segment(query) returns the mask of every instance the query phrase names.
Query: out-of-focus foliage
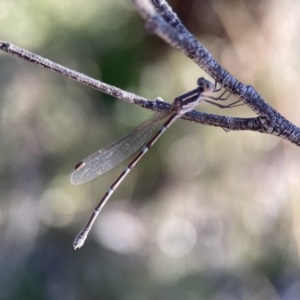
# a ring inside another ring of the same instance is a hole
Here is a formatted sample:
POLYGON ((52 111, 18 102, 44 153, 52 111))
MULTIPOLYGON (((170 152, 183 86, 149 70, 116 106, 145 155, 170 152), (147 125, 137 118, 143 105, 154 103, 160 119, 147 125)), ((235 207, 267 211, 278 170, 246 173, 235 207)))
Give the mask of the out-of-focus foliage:
MULTIPOLYGON (((124 300, 169 299, 223 299, 298 299, 300 290, 299 254, 300 240, 300 149, 275 137, 249 132, 226 132, 221 129, 180 121, 172 127, 129 175, 101 213, 84 247, 74 253, 72 246, 73 239, 86 221, 95 205, 127 163, 82 186, 72 186, 69 182, 69 173, 78 161, 127 132, 150 115, 148 111, 135 107, 1 52, 0 57, 0 229, 0 299, 120 299, 124 300)), ((35 0, 21 1, 1 0, 0 5, 0 39, 12 43, 93 77, 149 98, 161 97, 170 102, 178 95, 195 87, 196 78, 206 75, 188 59, 156 38, 145 33, 143 23, 129 1, 93 0, 83 1, 35 0)), ((295 124, 300 125, 299 88, 300 7, 298 1, 224 1, 220 0, 194 1, 172 1, 173 7, 188 27, 226 69, 244 83, 253 85, 272 106, 295 124)), ((235 116, 254 116, 247 106, 224 111, 204 103, 198 110, 235 116)))

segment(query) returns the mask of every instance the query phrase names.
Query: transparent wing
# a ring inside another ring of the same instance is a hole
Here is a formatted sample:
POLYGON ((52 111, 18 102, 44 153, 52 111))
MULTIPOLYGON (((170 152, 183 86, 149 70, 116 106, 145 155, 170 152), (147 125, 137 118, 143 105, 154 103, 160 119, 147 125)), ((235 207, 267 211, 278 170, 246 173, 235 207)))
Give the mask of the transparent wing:
POLYGON ((90 180, 108 171, 118 165, 136 151, 149 140, 157 126, 157 124, 170 115, 167 113, 156 113, 153 117, 142 124, 131 132, 123 136, 109 145, 87 157, 76 165, 70 179, 72 184, 80 184, 90 180))

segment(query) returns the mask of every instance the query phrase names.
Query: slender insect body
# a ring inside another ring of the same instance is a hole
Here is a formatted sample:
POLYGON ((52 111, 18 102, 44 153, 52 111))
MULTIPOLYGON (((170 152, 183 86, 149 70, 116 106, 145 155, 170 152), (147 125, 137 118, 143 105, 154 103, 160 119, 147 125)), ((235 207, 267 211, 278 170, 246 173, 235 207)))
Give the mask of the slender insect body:
POLYGON ((143 153, 145 153, 150 149, 146 146, 144 146, 142 150, 143 153))
POLYGON ((71 183, 78 184, 90 180, 116 166, 134 152, 141 144, 145 140, 149 139, 152 134, 156 124, 160 121, 169 116, 163 125, 159 130, 146 144, 142 149, 130 163, 111 186, 99 203, 89 220, 80 232, 73 243, 74 249, 82 247, 93 224, 96 219, 98 214, 101 210, 112 194, 117 188, 122 181, 138 162, 149 150, 167 129, 179 118, 187 112, 195 108, 204 98, 206 93, 211 93, 214 89, 214 85, 203 78, 199 78, 197 82, 199 86, 194 90, 186 93, 180 96, 175 99, 169 114, 164 113, 159 115, 156 115, 151 119, 143 124, 131 133, 128 134, 103 149, 98 151, 76 165, 74 170, 71 175, 71 183), (127 147, 132 143, 133 147, 127 147), (108 157, 109 161, 107 162, 108 157))
POLYGON ((114 191, 114 189, 110 188, 109 188, 107 192, 108 195, 111 195, 114 191))

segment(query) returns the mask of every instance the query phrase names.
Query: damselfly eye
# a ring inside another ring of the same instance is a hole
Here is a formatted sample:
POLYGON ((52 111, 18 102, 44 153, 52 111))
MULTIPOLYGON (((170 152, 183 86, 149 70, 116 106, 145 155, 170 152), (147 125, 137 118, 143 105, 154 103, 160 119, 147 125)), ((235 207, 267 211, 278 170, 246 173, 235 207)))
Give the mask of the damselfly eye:
POLYGON ((197 84, 199 87, 203 87, 205 80, 203 77, 200 77, 199 79, 198 77, 197 84))

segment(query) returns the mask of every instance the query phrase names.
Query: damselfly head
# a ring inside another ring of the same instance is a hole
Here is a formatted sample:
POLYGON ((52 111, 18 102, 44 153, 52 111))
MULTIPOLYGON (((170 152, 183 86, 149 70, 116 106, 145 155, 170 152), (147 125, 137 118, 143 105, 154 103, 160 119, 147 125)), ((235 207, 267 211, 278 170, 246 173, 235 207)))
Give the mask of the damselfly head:
POLYGON ((203 93, 210 93, 214 91, 214 84, 202 77, 199 77, 197 81, 197 86, 198 84, 199 88, 203 89, 203 93))

